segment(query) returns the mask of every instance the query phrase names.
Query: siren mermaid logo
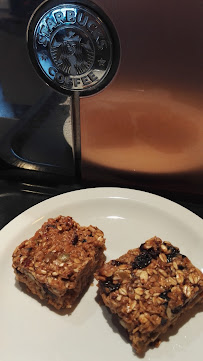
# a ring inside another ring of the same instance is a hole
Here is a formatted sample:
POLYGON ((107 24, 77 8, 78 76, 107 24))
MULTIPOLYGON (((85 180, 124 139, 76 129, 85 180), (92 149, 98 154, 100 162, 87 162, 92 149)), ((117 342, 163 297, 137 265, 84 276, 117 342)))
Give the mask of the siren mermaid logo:
POLYGON ((28 34, 28 43, 32 61, 34 65, 48 84, 52 86, 58 90, 69 94, 69 91, 74 91, 99 90, 98 85, 102 83, 112 66, 112 43, 110 34, 106 26, 94 11, 78 4, 68 4, 64 3, 54 7, 43 13, 37 22, 34 15, 30 23, 28 34))
POLYGON ((53 38, 50 44, 50 53, 52 58, 58 69, 59 69, 64 73, 72 76, 84 74, 86 72, 91 69, 94 62, 94 48, 89 39, 85 39, 85 36, 75 31, 66 28, 58 31, 53 38))

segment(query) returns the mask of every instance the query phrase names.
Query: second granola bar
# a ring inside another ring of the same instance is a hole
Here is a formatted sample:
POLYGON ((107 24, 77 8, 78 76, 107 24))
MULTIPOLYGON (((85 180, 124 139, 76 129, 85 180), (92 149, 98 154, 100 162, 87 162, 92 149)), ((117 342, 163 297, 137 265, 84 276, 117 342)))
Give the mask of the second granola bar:
POLYGON ((194 306, 194 304, 202 300, 203 286, 203 274, 192 264, 188 258, 181 254, 178 248, 167 242, 162 242, 161 238, 153 237, 137 248, 129 251, 124 255, 117 259, 107 263, 97 272, 96 277, 98 281, 99 290, 105 305, 110 308, 111 312, 118 315, 122 326, 127 329, 132 344, 138 354, 145 351, 148 345, 153 342, 173 324, 174 324, 182 313, 194 306))

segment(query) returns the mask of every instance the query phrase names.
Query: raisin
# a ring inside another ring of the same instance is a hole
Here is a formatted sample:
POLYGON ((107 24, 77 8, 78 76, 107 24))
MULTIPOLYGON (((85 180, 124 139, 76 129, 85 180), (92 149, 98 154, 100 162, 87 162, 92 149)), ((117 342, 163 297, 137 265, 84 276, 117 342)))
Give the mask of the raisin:
POLYGON ((73 240, 72 239, 72 244, 75 245, 78 243, 78 236, 79 235, 75 234, 73 240))
POLYGON ((119 266, 124 263, 121 262, 116 260, 112 260, 111 263, 111 265, 115 266, 119 266))
POLYGON ((161 325, 163 326, 167 323, 167 319, 163 318, 161 320, 161 325))
POLYGON ((181 311, 182 307, 180 304, 179 306, 175 308, 172 310, 170 311, 174 314, 177 314, 181 311))
POLYGON ((25 249, 29 251, 27 252, 32 252, 30 251, 34 248, 31 247, 29 247, 25 249))
POLYGON ((182 254, 181 253, 182 258, 186 258, 186 256, 182 254))
POLYGON ((155 249, 152 247, 146 250, 144 247, 145 244, 143 242, 139 248, 141 252, 148 252, 153 259, 155 259, 159 256, 160 252, 160 251, 159 247, 158 249, 155 249))
POLYGON ((183 270, 185 267, 181 265, 178 265, 178 269, 181 270, 183 270))
POLYGON ((68 274, 63 276, 62 278, 61 276, 61 280, 65 282, 70 281, 71 277, 73 276, 74 272, 72 272, 68 274))
POLYGON ((170 246, 171 253, 175 254, 179 254, 180 252, 178 248, 176 247, 170 246))
POLYGON ((171 262, 174 256, 170 254, 169 254, 165 256, 167 257, 167 263, 171 262))
POLYGON ((168 294, 169 291, 165 291, 163 292, 158 296, 161 297, 161 298, 166 300, 169 301, 170 299, 167 294, 168 294))
POLYGON ((149 250, 148 248, 148 252, 153 259, 155 259, 159 256, 160 252, 160 249, 155 250, 152 246, 149 250))
POLYGON ((87 240, 85 239, 83 239, 82 242, 83 243, 87 242, 87 240))
POLYGON ((141 269, 147 267, 151 262, 152 258, 150 254, 146 251, 141 252, 137 257, 136 256, 133 262, 132 263, 132 268, 135 269, 141 269))
POLYGON ((167 259, 167 261, 168 263, 172 261, 172 259, 178 255, 180 251, 176 248, 172 246, 169 246, 168 249, 171 253, 166 255, 167 259))
POLYGON ((17 269, 15 269, 16 273, 18 274, 22 274, 22 272, 21 272, 17 269))
POLYGON ((166 255, 167 259, 167 263, 172 262, 173 258, 177 255, 175 254, 170 254, 166 255))
POLYGON ((144 247, 145 243, 142 243, 139 248, 141 252, 145 252, 146 250, 144 247))
POLYGON ((47 285, 45 284, 42 285, 42 286, 45 293, 47 294, 49 290, 48 289, 47 285))
POLYGON ((108 294, 117 290, 120 288, 120 283, 118 283, 114 284, 113 282, 113 278, 111 277, 107 277, 105 281, 101 282, 100 283, 102 287, 103 288, 106 295, 108 295, 108 294), (106 289, 108 289, 108 292, 106 292, 106 289))

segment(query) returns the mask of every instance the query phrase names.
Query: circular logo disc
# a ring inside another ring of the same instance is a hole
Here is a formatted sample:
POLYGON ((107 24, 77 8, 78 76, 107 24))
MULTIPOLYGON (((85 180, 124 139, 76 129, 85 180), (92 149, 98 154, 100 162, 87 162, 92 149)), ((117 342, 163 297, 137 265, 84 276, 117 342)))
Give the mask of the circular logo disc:
POLYGON ((28 43, 31 59, 40 74, 47 83, 56 89, 65 93, 69 93, 73 91, 86 92, 94 92, 100 90, 104 81, 112 66, 112 40, 107 27, 97 14, 93 10, 78 4, 70 3, 65 3, 52 7, 39 15, 40 7, 34 14, 30 22, 28 30, 28 43))

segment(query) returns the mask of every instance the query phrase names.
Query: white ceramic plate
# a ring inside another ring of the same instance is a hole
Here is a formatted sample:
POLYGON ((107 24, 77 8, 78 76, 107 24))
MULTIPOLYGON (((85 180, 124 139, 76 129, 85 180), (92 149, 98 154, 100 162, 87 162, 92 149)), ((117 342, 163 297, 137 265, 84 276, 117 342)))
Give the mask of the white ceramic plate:
MULTIPOLYGON (((50 217, 54 217, 60 214, 73 216, 82 225, 94 224, 104 231, 106 237, 107 255, 108 260, 119 256, 131 248, 137 247, 148 238, 156 235, 180 247, 182 253, 188 255, 197 267, 203 270, 203 221, 191 212, 168 200, 148 193, 133 190, 117 188, 97 188, 77 191, 60 195, 45 201, 29 209, 17 217, 0 231, 0 264, 1 268, 0 277, 0 361, 73 361, 134 360, 138 357, 133 353, 130 343, 118 333, 117 328, 112 324, 111 317, 104 307, 99 306, 95 299, 97 292, 97 286, 90 287, 74 311, 71 315, 53 311, 22 290, 16 282, 11 265, 11 255, 16 246, 22 241, 29 237, 50 217)), ((159 348, 149 350, 145 355, 145 360, 164 360, 191 361, 193 357, 200 361, 202 353, 203 326, 203 307, 198 307, 199 312, 193 312, 181 321, 181 328, 175 328, 167 334, 166 341, 161 344, 159 348)))

